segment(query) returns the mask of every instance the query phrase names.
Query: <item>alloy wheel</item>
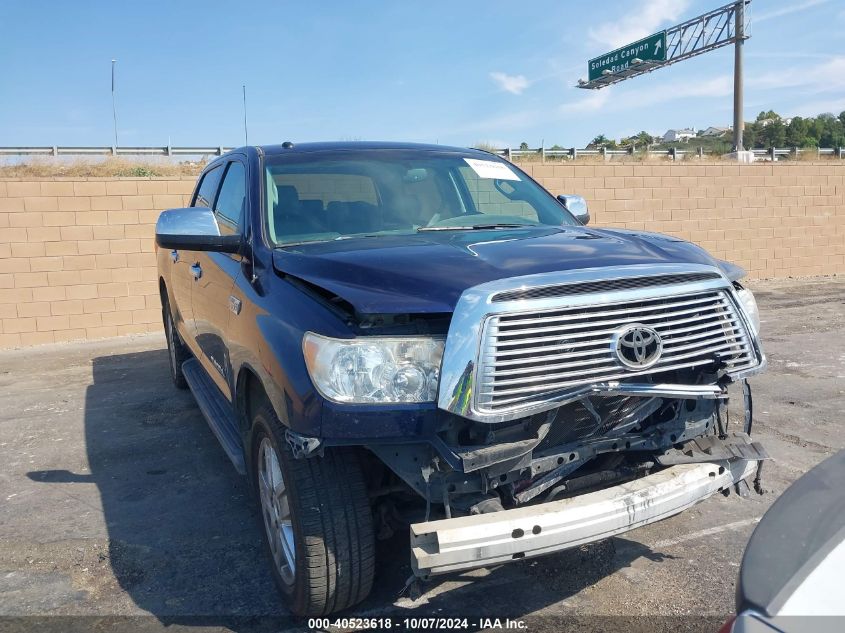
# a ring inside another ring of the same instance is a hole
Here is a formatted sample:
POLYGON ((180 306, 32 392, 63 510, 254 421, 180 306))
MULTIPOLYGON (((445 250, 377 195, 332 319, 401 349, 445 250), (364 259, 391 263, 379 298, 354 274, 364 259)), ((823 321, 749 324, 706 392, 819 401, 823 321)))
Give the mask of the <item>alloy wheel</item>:
POLYGON ((295 573, 295 545, 288 493, 283 477, 278 456, 269 438, 263 437, 259 448, 258 463, 258 485, 263 517, 268 540, 275 564, 285 584, 292 584, 295 573))

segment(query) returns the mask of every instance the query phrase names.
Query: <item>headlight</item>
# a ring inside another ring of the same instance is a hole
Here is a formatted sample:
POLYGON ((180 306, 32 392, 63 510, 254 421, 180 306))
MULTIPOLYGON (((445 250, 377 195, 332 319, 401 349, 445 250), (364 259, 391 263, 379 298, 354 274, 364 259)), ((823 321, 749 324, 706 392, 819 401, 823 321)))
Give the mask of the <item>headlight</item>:
POLYGON ((431 402, 436 398, 444 341, 427 337, 364 337, 353 339, 334 339, 308 332, 303 339, 304 357, 309 374, 319 392, 329 400, 346 403, 408 403, 431 402))
POLYGON ((759 334, 760 330, 760 319, 758 307, 755 299, 751 291, 741 287, 737 289, 737 295, 747 316, 749 321, 751 324, 755 334, 759 334))

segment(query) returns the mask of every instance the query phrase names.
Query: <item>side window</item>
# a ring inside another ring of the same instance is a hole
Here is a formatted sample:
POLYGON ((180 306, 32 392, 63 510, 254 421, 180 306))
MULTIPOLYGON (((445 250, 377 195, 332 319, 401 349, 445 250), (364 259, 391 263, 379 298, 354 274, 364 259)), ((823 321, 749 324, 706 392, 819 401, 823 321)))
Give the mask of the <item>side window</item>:
POLYGON ((214 199, 219 183, 222 170, 218 166, 204 174, 198 189, 194 200, 192 206, 197 207, 212 207, 214 199))
POLYGON ((228 164, 214 209, 222 231, 235 232, 239 226, 245 205, 246 197, 246 175, 244 165, 238 161, 233 161, 228 164))

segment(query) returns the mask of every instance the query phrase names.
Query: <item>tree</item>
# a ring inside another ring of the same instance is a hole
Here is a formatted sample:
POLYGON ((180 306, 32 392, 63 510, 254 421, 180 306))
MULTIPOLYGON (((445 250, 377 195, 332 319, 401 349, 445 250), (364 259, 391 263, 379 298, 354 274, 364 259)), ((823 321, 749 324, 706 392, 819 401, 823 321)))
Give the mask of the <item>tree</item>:
POLYGON ((806 120, 801 117, 795 116, 786 128, 785 141, 786 145, 790 147, 797 147, 802 146, 807 135, 808 127, 806 120))
POLYGON ((524 141, 520 143, 519 149, 522 150, 528 150, 529 148, 528 143, 524 141))
POLYGON ((771 119, 769 124, 762 128, 760 138, 766 147, 783 147, 786 142, 786 127, 780 117, 771 119))
POLYGON ((747 147, 752 148, 759 147, 760 145, 759 139, 762 126, 756 122, 752 122, 754 123, 746 124, 744 132, 744 143, 747 147))
POLYGON ((642 131, 632 138, 634 138, 636 142, 634 143, 635 147, 641 146, 647 148, 653 143, 655 139, 652 135, 645 131, 642 131))
POLYGON ((600 149, 604 147, 611 149, 616 147, 616 143, 613 139, 609 139, 603 134, 599 134, 588 144, 588 148, 595 149, 600 149))

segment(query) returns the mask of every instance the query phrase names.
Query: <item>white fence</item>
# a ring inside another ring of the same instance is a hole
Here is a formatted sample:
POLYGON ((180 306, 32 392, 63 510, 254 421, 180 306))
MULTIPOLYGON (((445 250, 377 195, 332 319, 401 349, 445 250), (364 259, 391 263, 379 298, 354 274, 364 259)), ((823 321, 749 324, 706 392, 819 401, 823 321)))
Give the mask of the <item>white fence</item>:
POLYGON ((219 146, 215 147, 107 147, 59 146, 42 146, 40 147, 0 147, 0 156, 62 156, 66 155, 87 156, 150 156, 221 155, 233 148, 219 146))
MULTIPOLYGON (((108 147, 58 146, 24 147, 8 147, 0 147, 0 156, 109 156, 219 156, 232 149, 221 146, 171 147, 108 147)), ((616 156, 632 156, 663 157, 672 160, 688 157, 702 158, 710 154, 701 147, 688 149, 672 148, 663 150, 651 149, 636 149, 632 147, 612 149, 606 148, 577 148, 551 149, 542 147, 531 149, 500 148, 491 151, 510 160, 537 157, 544 161, 548 159, 576 160, 580 157, 600 156, 609 161, 616 156)), ((778 160, 799 158, 799 156, 845 158, 845 148, 772 148, 751 150, 759 159, 778 160)))
MULTIPOLYGON (((575 160, 579 157, 592 156, 600 156, 608 160, 616 156, 635 156, 662 157, 674 160, 690 157, 702 158, 711 155, 702 147, 688 149, 672 148, 662 150, 654 149, 638 149, 631 147, 611 149, 605 147, 580 149, 576 148, 554 149, 541 148, 517 149, 508 148, 491 150, 497 154, 511 160, 530 157, 538 157, 542 160, 552 159, 575 160)), ((758 159, 765 160, 774 160, 795 159, 801 156, 808 156, 817 158, 830 157, 841 159, 845 158, 845 148, 794 148, 785 148, 755 149, 751 150, 758 159)))

